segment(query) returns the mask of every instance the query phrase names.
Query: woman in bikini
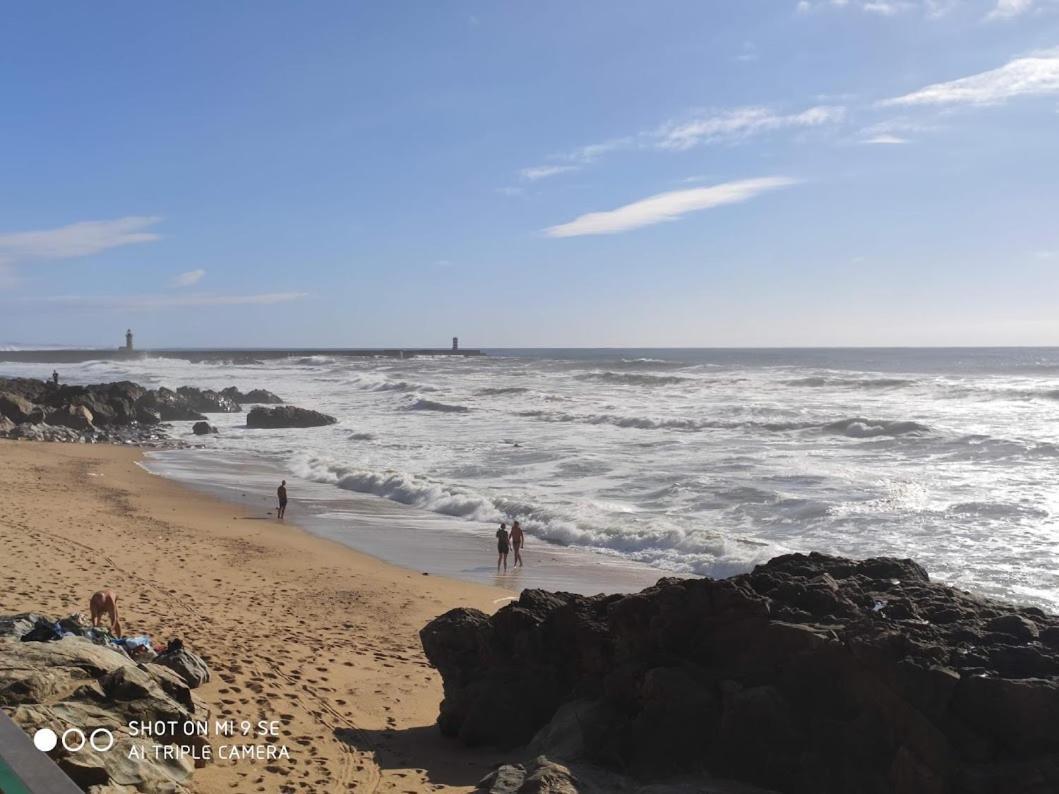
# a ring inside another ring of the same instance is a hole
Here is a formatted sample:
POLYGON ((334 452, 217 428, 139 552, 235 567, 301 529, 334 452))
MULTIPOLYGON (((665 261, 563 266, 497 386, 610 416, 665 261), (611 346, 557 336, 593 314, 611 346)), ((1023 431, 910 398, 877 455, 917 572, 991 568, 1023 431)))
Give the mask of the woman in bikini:
POLYGON ((509 535, 506 527, 506 523, 502 523, 496 534, 498 542, 498 554, 497 573, 500 574, 500 567, 502 562, 505 573, 507 570, 507 559, 509 551, 509 535))

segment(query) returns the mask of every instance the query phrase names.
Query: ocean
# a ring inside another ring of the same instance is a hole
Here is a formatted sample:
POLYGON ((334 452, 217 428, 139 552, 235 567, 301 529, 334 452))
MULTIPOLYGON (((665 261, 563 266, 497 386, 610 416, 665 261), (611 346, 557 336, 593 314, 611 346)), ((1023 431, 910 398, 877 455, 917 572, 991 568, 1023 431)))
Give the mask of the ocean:
MULTIPOLYGON (((177 435, 203 447, 154 455, 154 470, 194 483, 270 500, 279 475, 307 485, 322 532, 343 540, 341 525, 357 519, 345 496, 414 528, 406 545, 436 551, 456 536, 491 548, 496 522, 518 518, 530 536, 530 548, 574 551, 642 574, 637 582, 670 572, 720 577, 740 572, 781 553, 817 551, 853 556, 895 555, 919 560, 934 577, 969 591, 1059 609, 1059 348, 1037 349, 899 349, 713 350, 704 349, 490 350, 481 358, 352 359, 318 356, 253 363, 192 363, 160 358, 89 362, 60 368, 66 383, 131 379, 144 385, 267 388, 293 404, 335 415, 339 424, 315 429, 245 430, 243 415, 210 415, 220 434, 203 439, 190 436, 190 423, 174 423, 177 435)), ((382 533, 371 534, 361 511, 359 547, 387 558, 407 562, 382 533)), ((0 363, 0 374, 48 377, 52 365, 0 363)), ((470 578, 484 578, 495 563, 495 556, 462 572, 470 578)))

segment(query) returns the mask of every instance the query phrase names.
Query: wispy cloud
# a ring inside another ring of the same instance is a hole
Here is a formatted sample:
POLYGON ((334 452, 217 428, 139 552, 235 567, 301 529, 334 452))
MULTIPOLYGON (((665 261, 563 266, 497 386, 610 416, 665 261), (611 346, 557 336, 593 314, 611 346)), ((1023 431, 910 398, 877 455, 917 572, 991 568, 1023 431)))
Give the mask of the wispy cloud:
POLYGON ((283 292, 242 295, 216 295, 210 294, 94 296, 61 295, 25 299, 29 302, 62 306, 72 308, 130 311, 147 311, 178 308, 252 305, 269 305, 299 300, 309 296, 304 292, 283 292))
POLYGON ((172 279, 171 286, 178 287, 187 287, 195 285, 205 276, 206 272, 204 269, 198 269, 182 273, 172 279))
POLYGON ((818 105, 799 112, 785 114, 764 106, 749 106, 698 112, 680 120, 669 121, 654 129, 581 147, 554 157, 555 163, 525 168, 518 173, 523 181, 533 181, 582 168, 609 153, 629 149, 642 150, 682 151, 699 145, 736 141, 773 131, 784 129, 819 127, 840 122, 845 118, 846 108, 838 105, 818 105))
POLYGON ((874 145, 899 145, 909 143, 909 140, 892 134, 880 134, 862 140, 860 143, 874 145))
POLYGON ((881 101, 879 106, 928 106, 965 104, 980 105, 999 104, 1014 98, 1024 96, 1041 96, 1059 94, 1059 48, 1017 58, 998 68, 955 80, 929 85, 919 90, 902 96, 881 101))
POLYGON ((844 118, 845 110, 842 106, 816 106, 795 114, 779 114, 765 107, 744 107, 706 114, 688 121, 667 123, 654 133, 655 146, 660 149, 685 150, 704 143, 738 139, 785 128, 800 127, 815 127, 840 121, 844 118))
POLYGON ((79 257, 99 253, 109 249, 137 243, 149 242, 159 239, 159 235, 146 230, 158 223, 161 219, 153 216, 130 216, 113 220, 99 221, 84 221, 53 229, 7 233, 0 234, 0 261, 11 263, 34 259, 59 259, 79 257))
POLYGON ((830 9, 848 9, 882 17, 891 17, 904 13, 919 11, 929 18, 939 18, 948 14, 961 0, 813 0, 800 0, 795 6, 796 13, 803 14, 830 9))
POLYGON ((530 181, 535 181, 567 172, 578 170, 578 166, 572 165, 542 165, 521 169, 520 174, 521 178, 530 181))
POLYGON ((1000 20, 1011 19, 1020 15, 1030 10, 1034 4, 1034 0, 998 0, 995 8, 986 15, 986 20, 1000 20))
POLYGON ((762 193, 796 184, 797 180, 785 177, 767 177, 730 182, 708 187, 674 191, 654 195, 612 210, 585 214, 567 223, 544 229, 547 236, 556 238, 617 233, 663 222, 677 220, 689 213, 747 201, 762 193))

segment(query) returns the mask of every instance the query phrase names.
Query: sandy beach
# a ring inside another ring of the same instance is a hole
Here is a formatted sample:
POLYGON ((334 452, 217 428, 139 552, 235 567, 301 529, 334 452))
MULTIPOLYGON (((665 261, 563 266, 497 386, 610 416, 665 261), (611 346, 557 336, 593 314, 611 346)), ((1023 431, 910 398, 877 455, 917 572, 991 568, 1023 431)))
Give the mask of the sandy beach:
POLYGON ((433 617, 455 606, 471 606, 492 613, 514 594, 503 589, 431 576, 396 567, 268 517, 262 511, 204 496, 149 473, 139 466, 140 450, 125 447, 44 444, 0 441, 0 468, 5 504, 0 520, 0 613, 34 611, 56 616, 87 610, 90 593, 107 586, 116 590, 127 634, 148 633, 163 641, 176 636, 209 660, 214 678, 197 692, 210 706, 212 718, 281 721, 281 741, 290 751, 290 760, 215 762, 195 772, 194 787, 197 792, 468 791, 500 758, 443 740, 433 726, 442 692, 440 678, 424 659, 416 632, 433 617))

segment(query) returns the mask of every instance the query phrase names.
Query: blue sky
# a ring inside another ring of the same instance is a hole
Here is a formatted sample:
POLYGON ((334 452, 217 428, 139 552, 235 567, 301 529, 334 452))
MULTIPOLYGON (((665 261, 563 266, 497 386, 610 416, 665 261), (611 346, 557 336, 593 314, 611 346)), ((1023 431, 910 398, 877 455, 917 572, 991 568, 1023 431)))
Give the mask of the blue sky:
POLYGON ((1059 2, 1055 0, 819 0, 503 2, 256 2, 21 4, 8 8, 0 38, 0 343, 118 344, 129 325, 142 345, 343 346, 442 345, 454 334, 474 346, 1059 345, 1059 2))

